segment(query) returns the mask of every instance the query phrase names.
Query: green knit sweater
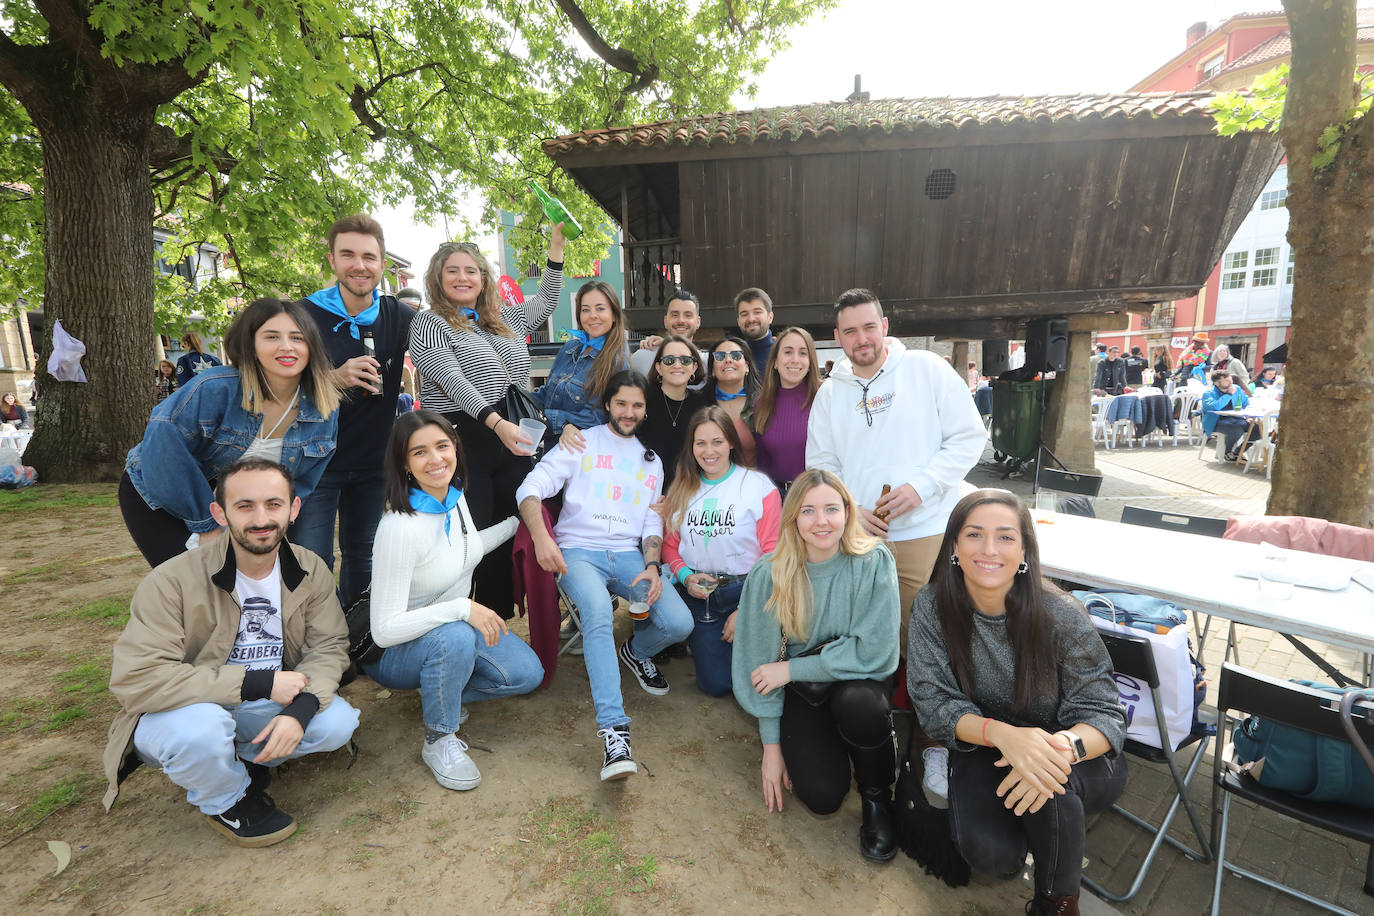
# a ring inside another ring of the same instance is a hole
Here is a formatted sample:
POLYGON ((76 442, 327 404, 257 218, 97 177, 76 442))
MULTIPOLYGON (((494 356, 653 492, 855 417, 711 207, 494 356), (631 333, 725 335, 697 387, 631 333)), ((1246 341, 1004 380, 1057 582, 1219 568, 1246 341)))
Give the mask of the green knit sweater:
MULTIPOLYGON (((888 678, 898 664, 900 603, 895 561, 884 545, 863 556, 840 553, 825 562, 805 565, 813 593, 812 613, 806 641, 787 640, 792 680, 829 682, 888 678), (836 639, 815 656, 799 658, 794 657, 831 638, 836 639)), ((764 744, 778 744, 785 688, 762 696, 753 690, 750 674, 761 664, 778 661, 782 634, 777 618, 765 606, 773 591, 772 554, 764 556, 749 573, 739 604, 732 655, 732 671, 735 696, 744 709, 759 719, 759 733, 764 744)))

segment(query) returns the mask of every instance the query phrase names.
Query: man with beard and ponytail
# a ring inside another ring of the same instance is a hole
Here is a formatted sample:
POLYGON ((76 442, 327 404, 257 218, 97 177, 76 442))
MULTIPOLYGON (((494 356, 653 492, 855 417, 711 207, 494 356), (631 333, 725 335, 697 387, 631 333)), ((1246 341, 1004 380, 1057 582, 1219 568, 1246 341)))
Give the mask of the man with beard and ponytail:
POLYGON ((336 220, 328 232, 328 260, 336 282, 300 301, 319 329, 334 370, 334 382, 343 392, 336 449, 316 488, 306 498, 290 534, 291 541, 313 551, 334 569, 336 517, 341 560, 338 593, 343 606, 347 607, 369 586, 375 533, 384 509, 383 454, 396 413, 411 323, 416 312, 401 301, 378 290, 386 265, 385 241, 381 224, 364 213, 336 220))
POLYGON ((161 769, 207 817, 210 825, 239 846, 256 847, 277 843, 294 833, 297 823, 266 794, 271 767, 306 754, 335 750, 348 742, 358 724, 360 713, 335 693, 347 663, 348 633, 327 566, 311 552, 285 543, 285 532, 301 507, 287 468, 264 458, 246 458, 228 467, 218 480, 211 514, 230 534, 164 562, 142 581, 133 598, 129 623, 114 647, 110 689, 122 706, 111 725, 103 762, 109 785, 103 802, 108 811, 123 780, 142 763, 161 769))
POLYGON ((670 687, 651 659, 662 650, 687 638, 693 628, 693 617, 674 588, 664 586, 661 577, 662 518, 651 507, 662 495, 663 463, 636 435, 644 420, 646 381, 638 372, 623 369, 609 379, 602 400, 609 422, 585 431, 586 449, 579 453, 561 447, 548 452, 516 491, 520 514, 531 534, 540 568, 560 576, 560 584, 579 612, 583 634, 584 656, 604 752, 601 781, 621 779, 638 772, 629 743, 629 722, 621 693, 617 656, 651 695, 666 695, 670 687), (647 605, 640 620, 633 602, 634 634, 617 649, 613 641, 613 594, 647 605), (561 491, 564 497, 562 510, 551 537, 543 521, 541 502, 561 491), (640 584, 647 586, 647 594, 633 595, 640 584))

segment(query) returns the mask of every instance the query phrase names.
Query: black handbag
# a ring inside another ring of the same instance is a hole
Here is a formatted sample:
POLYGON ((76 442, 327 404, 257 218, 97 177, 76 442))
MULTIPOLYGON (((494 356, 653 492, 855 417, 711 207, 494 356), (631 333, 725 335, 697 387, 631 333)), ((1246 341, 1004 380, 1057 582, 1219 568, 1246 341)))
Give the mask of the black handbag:
POLYGON ((362 665, 373 664, 380 660, 384 650, 373 642, 370 626, 370 584, 362 593, 344 612, 349 635, 348 655, 351 662, 360 669, 362 665))
MULTIPOLYGON (((794 680, 787 683, 787 689, 812 707, 819 707, 827 701, 835 682, 798 681, 794 680)), ((817 655, 837 638, 833 637, 794 657, 799 658, 817 655)), ((778 661, 788 661, 786 632, 783 632, 778 661)))
MULTIPOLYGON (((500 413, 505 419, 518 425, 522 419, 531 419, 547 426, 547 420, 540 406, 528 391, 513 383, 508 386, 500 413)), ((542 442, 536 441, 530 459, 532 463, 537 463, 543 453, 542 442)))

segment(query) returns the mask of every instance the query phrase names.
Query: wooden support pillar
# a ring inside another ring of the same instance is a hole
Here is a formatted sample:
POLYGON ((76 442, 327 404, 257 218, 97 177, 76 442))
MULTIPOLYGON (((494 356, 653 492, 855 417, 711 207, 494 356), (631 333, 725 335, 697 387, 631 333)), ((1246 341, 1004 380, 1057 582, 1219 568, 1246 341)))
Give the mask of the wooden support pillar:
POLYGON ((962 376, 967 374, 967 366, 969 359, 969 342, 966 340, 955 340, 953 343, 953 351, 951 359, 954 367, 962 376))
POLYGON ((1079 315, 1070 317, 1066 367, 1052 384, 1044 421, 1043 434, 1045 444, 1066 467, 1076 472, 1096 472, 1090 415, 1091 381, 1089 371, 1093 332, 1123 331, 1129 324, 1129 314, 1107 315, 1079 315))

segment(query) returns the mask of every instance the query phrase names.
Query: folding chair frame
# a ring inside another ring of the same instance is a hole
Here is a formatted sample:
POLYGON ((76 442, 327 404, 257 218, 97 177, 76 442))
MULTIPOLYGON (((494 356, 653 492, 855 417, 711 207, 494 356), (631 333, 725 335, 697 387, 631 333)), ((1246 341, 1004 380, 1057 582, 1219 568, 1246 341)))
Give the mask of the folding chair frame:
POLYGON ((1153 841, 1127 889, 1120 894, 1113 893, 1085 875, 1081 881, 1098 895, 1115 902, 1129 901, 1138 893, 1162 845, 1166 842, 1194 861, 1208 862, 1212 860, 1211 848, 1199 814, 1192 800, 1187 797, 1187 788, 1205 756, 1207 746, 1212 737, 1204 731, 1190 733, 1175 749, 1171 747, 1151 644, 1147 638, 1116 633, 1100 632, 1117 672, 1148 684, 1153 703, 1160 741, 1159 750, 1128 740, 1127 751, 1132 755, 1151 762, 1167 763, 1175 788, 1175 796, 1159 825, 1154 825, 1117 804, 1111 809, 1153 836, 1153 841), (1181 805, 1186 812, 1202 851, 1196 850, 1166 835, 1181 805), (1181 769, 1176 754, 1189 744, 1197 744, 1185 771, 1181 769))

